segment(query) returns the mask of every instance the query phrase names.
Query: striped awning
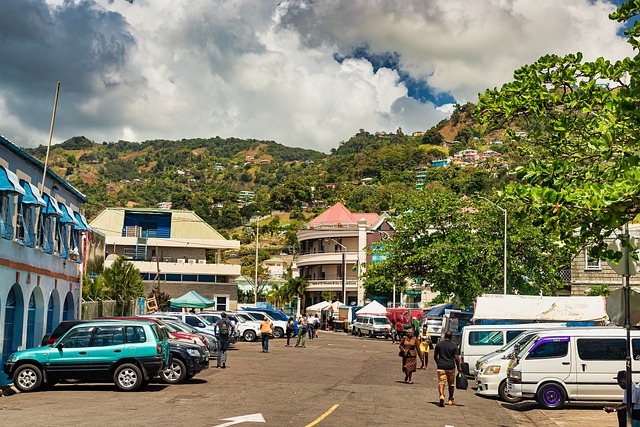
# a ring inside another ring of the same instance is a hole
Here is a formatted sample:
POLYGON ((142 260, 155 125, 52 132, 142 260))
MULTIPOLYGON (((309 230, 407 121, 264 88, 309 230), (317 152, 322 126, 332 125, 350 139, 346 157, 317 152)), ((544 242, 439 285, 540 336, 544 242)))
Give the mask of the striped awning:
POLYGON ((78 212, 74 211, 73 213, 74 213, 75 218, 79 223, 79 225, 75 227, 77 229, 75 230, 86 231, 90 231, 92 230, 90 226, 88 224, 86 219, 83 215, 78 212))
POLYGON ((22 198, 21 203, 25 204, 34 205, 38 205, 43 207, 46 206, 46 203, 40 194, 38 188, 34 185, 24 180, 19 180, 20 184, 25 192, 22 198))
POLYGON ((67 223, 71 224, 75 226, 79 226, 80 224, 76 219, 72 210, 65 204, 59 203, 59 207, 62 212, 62 216, 58 221, 61 223, 67 223))
POLYGON ((3 166, 0 165, 0 191, 7 192, 14 195, 18 194, 25 195, 24 189, 20 186, 19 181, 17 175, 3 166))
POLYGON ((51 215, 59 217, 63 217, 64 215, 59 206, 56 200, 46 193, 44 193, 43 198, 46 204, 41 211, 42 214, 47 215, 51 215))

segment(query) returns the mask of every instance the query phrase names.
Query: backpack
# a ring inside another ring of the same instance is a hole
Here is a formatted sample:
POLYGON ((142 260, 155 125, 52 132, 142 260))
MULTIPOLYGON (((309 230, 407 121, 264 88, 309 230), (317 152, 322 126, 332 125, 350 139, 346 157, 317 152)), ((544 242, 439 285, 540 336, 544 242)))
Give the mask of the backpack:
POLYGON ((229 325, 227 321, 225 320, 221 320, 219 326, 219 333, 222 335, 228 335, 229 333, 229 325))

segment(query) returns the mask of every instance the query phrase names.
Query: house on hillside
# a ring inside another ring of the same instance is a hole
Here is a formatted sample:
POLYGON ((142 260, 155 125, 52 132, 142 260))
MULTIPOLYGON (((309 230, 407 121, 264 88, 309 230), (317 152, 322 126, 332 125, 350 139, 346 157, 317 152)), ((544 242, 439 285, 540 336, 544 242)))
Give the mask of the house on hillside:
POLYGON ((222 310, 235 309, 237 302, 237 286, 234 281, 240 276, 240 266, 223 263, 223 253, 228 250, 238 250, 241 242, 234 240, 227 240, 192 211, 148 209, 106 208, 90 223, 91 227, 105 233, 107 253, 105 267, 109 267, 117 256, 124 256, 140 271, 145 287, 145 294, 149 293, 155 283, 160 283, 162 291, 169 293, 173 297, 178 297, 192 290, 216 302, 216 308, 222 310))

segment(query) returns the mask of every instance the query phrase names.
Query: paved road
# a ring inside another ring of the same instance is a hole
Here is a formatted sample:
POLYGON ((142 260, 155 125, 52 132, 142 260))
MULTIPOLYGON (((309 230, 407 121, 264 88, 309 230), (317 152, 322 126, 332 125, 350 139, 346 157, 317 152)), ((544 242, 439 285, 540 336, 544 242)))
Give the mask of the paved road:
POLYGON ((476 396, 472 390, 456 391, 457 406, 441 408, 437 406, 435 370, 417 371, 413 385, 404 384, 396 346, 386 340, 351 337, 342 333, 322 332, 319 339, 308 340, 306 348, 284 348, 284 340, 272 340, 270 354, 260 353, 260 343, 239 343, 230 351, 227 369, 209 369, 185 384, 168 386, 158 383, 152 384, 145 390, 133 393, 117 392, 113 384, 90 384, 60 385, 49 391, 37 393, 20 393, 0 398, 0 424, 10 426, 134 426, 179 425, 191 427, 206 426, 314 426, 326 427, 423 425, 436 426, 554 426, 573 427, 588 425, 615 426, 615 416, 606 414, 597 405, 584 405, 561 411, 542 411, 534 404, 507 405, 495 400, 476 396), (228 418, 260 413, 266 422, 235 424, 228 418))

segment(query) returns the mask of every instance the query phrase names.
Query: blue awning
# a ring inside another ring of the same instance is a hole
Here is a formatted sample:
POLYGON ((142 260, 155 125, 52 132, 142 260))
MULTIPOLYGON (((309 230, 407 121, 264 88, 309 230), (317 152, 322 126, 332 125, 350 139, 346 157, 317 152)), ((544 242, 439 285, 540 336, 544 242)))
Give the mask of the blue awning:
POLYGON ((0 191, 8 192, 15 195, 16 194, 25 195, 24 189, 20 186, 18 178, 16 174, 11 171, 0 165, 0 191))
POLYGON ((81 214, 78 212, 73 211, 75 218, 79 223, 79 225, 75 227, 77 229, 75 230, 86 231, 91 231, 91 227, 88 224, 85 217, 81 214))
POLYGON ((80 224, 75 218, 73 211, 66 205, 61 203, 60 202, 59 207, 62 212, 62 216, 59 220, 60 223, 69 223, 75 226, 81 225, 80 224))
POLYGON ((25 194, 22 199, 20 203, 34 205, 38 205, 43 207, 46 206, 46 203, 43 198, 42 198, 38 189, 36 186, 24 180, 19 180, 20 184, 24 190, 25 194))
POLYGON ((60 217, 63 217, 63 213, 60 209, 56 200, 48 195, 49 194, 44 193, 43 196, 45 203, 46 201, 46 206, 40 212, 45 215, 52 215, 60 217))

